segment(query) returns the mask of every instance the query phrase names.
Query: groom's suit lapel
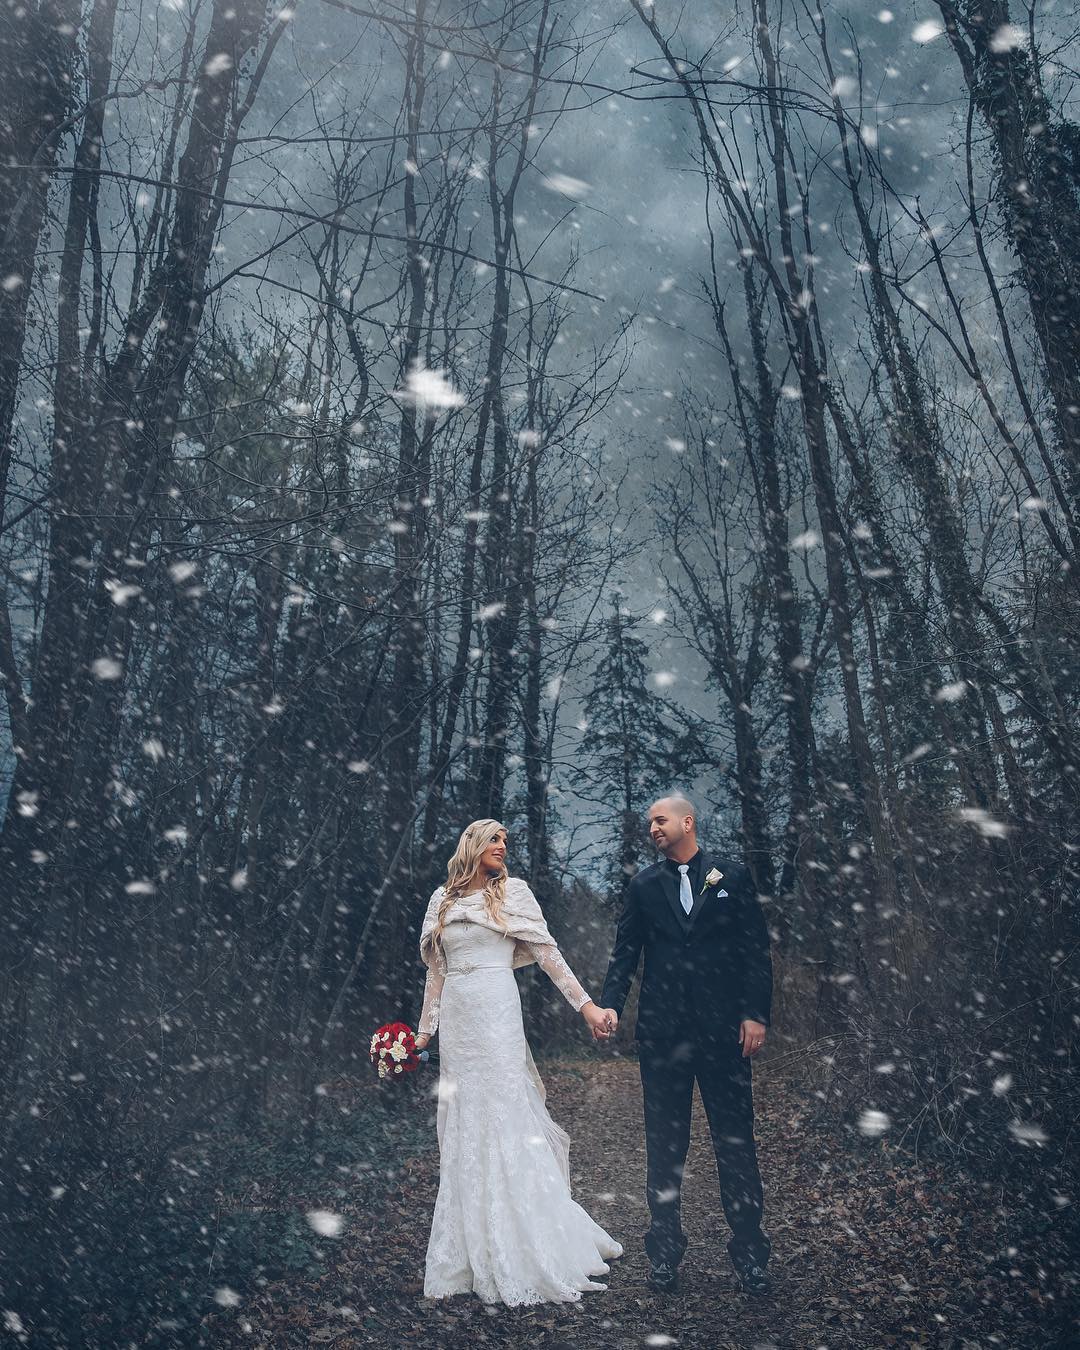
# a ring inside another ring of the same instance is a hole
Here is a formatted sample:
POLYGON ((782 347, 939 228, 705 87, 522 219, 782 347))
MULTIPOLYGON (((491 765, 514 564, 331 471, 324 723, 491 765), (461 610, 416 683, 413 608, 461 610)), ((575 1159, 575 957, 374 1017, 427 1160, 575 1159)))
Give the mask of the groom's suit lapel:
POLYGON ((679 883, 678 874, 664 862, 658 863, 659 869, 659 883, 679 930, 685 932, 688 926, 688 919, 683 909, 679 896, 679 883))
POLYGON ((688 922, 690 927, 693 927, 706 909, 711 909, 715 902, 716 890, 720 887, 710 887, 705 885, 705 878, 712 869, 717 866, 715 858, 703 851, 700 872, 700 884, 694 898, 694 904, 688 922))
POLYGON ((703 914, 711 913, 722 899, 718 901, 717 892, 725 886, 724 878, 716 886, 706 887, 704 879, 712 869, 723 871, 715 857, 702 851, 702 863, 699 871, 700 883, 695 893, 693 907, 689 916, 683 910, 679 894, 679 874, 664 861, 658 864, 659 871, 658 884, 679 930, 684 935, 689 934, 703 914))

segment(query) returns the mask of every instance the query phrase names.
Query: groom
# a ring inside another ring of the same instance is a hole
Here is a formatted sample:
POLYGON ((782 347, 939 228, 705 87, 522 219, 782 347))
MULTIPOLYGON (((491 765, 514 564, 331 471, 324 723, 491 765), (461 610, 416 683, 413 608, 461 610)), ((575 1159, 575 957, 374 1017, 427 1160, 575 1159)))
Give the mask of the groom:
POLYGON ((763 1196, 754 1140, 751 1060, 764 1042, 771 1004, 772 972, 767 928, 748 868, 736 862, 702 852, 697 845, 695 807, 681 795, 659 799, 649 810, 650 836, 664 858, 638 873, 629 883, 600 1002, 609 1012, 609 1029, 593 1032, 599 1040, 615 1031, 643 951, 644 963, 636 1030, 643 1093, 647 1155, 647 1196, 652 1222, 645 1239, 651 1287, 664 1292, 676 1291, 678 1265, 688 1243, 680 1222, 680 1185, 689 1145, 694 1082, 700 1089, 715 1151, 722 1204, 733 1235, 727 1249, 743 1290, 756 1294, 770 1291, 766 1267, 772 1243, 762 1230, 763 1196))

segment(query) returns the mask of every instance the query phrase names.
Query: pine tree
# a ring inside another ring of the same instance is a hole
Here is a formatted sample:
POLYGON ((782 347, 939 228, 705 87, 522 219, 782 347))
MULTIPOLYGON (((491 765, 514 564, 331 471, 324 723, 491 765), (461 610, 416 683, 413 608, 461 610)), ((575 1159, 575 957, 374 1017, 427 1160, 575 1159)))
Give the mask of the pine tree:
POLYGON ((606 626, 607 641, 603 655, 595 667, 588 703, 589 712, 586 742, 590 752, 586 774, 591 798, 603 807, 603 822, 612 826, 618 833, 618 851, 605 876, 606 891, 617 903, 630 877, 654 855, 644 814, 654 799, 687 783, 708 759, 701 735, 682 709, 648 689, 648 646, 636 633, 638 622, 616 603, 606 626))

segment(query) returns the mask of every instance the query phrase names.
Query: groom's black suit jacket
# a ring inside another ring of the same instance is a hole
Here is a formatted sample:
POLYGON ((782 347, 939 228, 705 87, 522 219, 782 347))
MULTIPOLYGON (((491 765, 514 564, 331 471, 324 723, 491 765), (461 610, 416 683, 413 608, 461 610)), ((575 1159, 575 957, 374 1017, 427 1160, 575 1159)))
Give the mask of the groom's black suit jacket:
POLYGON ((644 963, 636 1030, 638 1042, 729 1040, 743 1018, 769 1024, 772 986, 772 969, 766 921, 748 868, 736 861, 700 852, 689 865, 695 900, 688 917, 679 900, 679 874, 666 858, 642 870, 628 884, 600 1004, 614 1009, 620 1017, 643 951, 644 963), (718 884, 703 890, 704 878, 712 868, 723 874, 718 884))

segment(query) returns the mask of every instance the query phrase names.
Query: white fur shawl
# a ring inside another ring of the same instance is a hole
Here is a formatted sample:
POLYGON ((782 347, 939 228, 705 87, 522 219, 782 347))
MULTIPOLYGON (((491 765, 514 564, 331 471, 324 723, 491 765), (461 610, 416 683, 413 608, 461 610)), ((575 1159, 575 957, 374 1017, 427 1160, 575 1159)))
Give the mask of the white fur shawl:
MULTIPOLYGON (((550 945, 554 942, 536 898, 527 883, 523 879, 511 877, 507 879, 505 902, 500 916, 501 924, 493 922, 488 914, 482 893, 459 897, 448 915, 448 922, 467 921, 480 924, 515 940, 515 949, 512 964, 514 969, 528 965, 536 960, 528 944, 550 945)), ((445 957, 434 941, 439 907, 446 890, 440 886, 431 896, 423 922, 420 943, 420 955, 425 964, 444 974, 446 970, 445 957)))

